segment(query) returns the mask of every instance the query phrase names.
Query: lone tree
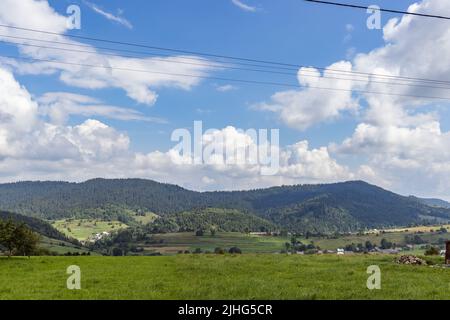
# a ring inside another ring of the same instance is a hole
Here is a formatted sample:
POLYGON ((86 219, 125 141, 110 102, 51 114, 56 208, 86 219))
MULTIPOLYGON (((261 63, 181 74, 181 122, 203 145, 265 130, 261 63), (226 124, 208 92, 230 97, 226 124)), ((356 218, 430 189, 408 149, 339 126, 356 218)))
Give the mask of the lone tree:
POLYGON ((37 252, 37 245, 39 241, 39 236, 23 224, 17 226, 14 232, 14 238, 16 254, 23 256, 30 256, 37 252))
POLYGON ((15 229, 16 227, 12 220, 7 220, 9 221, 0 221, 0 245, 6 248, 9 258, 13 253, 13 251, 15 247, 14 234, 15 229))
POLYGON ((37 253, 37 245, 39 241, 39 236, 30 229, 24 224, 16 224, 11 220, 6 221, 0 221, 0 245, 7 249, 8 258, 14 254, 24 256, 30 256, 37 253))

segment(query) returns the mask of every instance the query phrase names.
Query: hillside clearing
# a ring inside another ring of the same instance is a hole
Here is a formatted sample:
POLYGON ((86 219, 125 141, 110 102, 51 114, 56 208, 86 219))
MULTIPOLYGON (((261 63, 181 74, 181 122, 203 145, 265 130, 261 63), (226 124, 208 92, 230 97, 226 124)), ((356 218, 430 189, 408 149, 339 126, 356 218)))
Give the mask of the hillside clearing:
POLYGON ((65 219, 54 221, 52 224, 56 229, 69 237, 76 239, 80 241, 85 241, 97 233, 117 231, 128 227, 128 226, 118 221, 106 221, 95 219, 65 219))

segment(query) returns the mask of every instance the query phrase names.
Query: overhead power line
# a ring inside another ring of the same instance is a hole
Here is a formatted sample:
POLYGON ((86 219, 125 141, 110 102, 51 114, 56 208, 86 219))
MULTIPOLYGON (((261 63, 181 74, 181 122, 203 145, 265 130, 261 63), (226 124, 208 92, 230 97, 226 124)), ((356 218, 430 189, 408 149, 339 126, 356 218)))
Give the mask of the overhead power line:
MULTIPOLYGON (((400 79, 408 81, 412 81, 427 82, 437 84, 450 84, 450 81, 402 76, 397 76, 385 74, 340 70, 331 68, 314 66, 310 66, 295 64, 272 61, 235 57, 231 56, 199 52, 195 51, 167 48, 143 44, 126 42, 82 36, 67 34, 62 34, 54 32, 23 27, 0 24, 0 27, 33 32, 44 34, 55 35, 66 37, 82 39, 92 41, 108 43, 118 45, 131 46, 156 50, 181 53, 201 56, 219 59, 223 59, 234 60, 233 64, 243 64, 239 61, 259 63, 258 67, 277 68, 283 67, 284 68, 313 68, 330 73, 334 73, 340 75, 360 75, 380 78, 392 80, 396 80, 400 79)), ((117 49, 109 49, 112 50, 119 50, 117 49)))
MULTIPOLYGON (((314 71, 304 70, 302 72, 302 77, 313 78, 328 79, 357 82, 380 84, 397 86, 420 87, 433 89, 450 90, 450 83, 446 86, 435 86, 417 83, 394 82, 380 81, 374 80, 367 77, 363 79, 354 77, 350 78, 334 77, 326 75, 317 75, 314 71)), ((150 58, 154 61, 158 61, 166 63, 201 66, 223 69, 256 72, 290 76, 297 76, 297 72, 284 72, 269 70, 253 69, 229 66, 227 65, 215 64, 197 63, 166 59, 150 58)), ((97 51, 76 49, 37 45, 33 44, 10 41, 4 41, 9 44, 53 50, 80 53, 99 54, 97 51)), ((100 53, 103 55, 107 55, 116 57, 133 58, 140 58, 132 55, 122 55, 114 53, 100 53)))
POLYGON ((0 55, 0 57, 16 59, 59 64, 92 68, 100 68, 104 69, 144 73, 165 75, 179 77, 185 77, 201 79, 207 79, 220 81, 235 82, 250 84, 264 85, 279 86, 283 87, 300 88, 334 91, 380 95, 425 99, 450 101, 450 97, 430 96, 406 94, 383 92, 364 90, 358 90, 337 88, 321 87, 297 84, 274 82, 241 79, 231 78, 215 77, 199 75, 171 73, 152 70, 134 69, 110 66, 87 64, 69 62, 46 59, 30 58, 6 55, 0 55))
POLYGON ((70 34, 64 34, 48 31, 9 25, 0 24, 0 27, 32 32, 36 32, 44 34, 61 36, 91 41, 108 43, 117 45, 121 45, 138 47, 150 49, 180 53, 194 55, 206 56, 215 58, 219 58, 235 60, 254 62, 269 64, 281 65, 293 67, 297 67, 297 65, 266 60, 261 60, 231 56, 209 53, 187 50, 170 48, 150 45, 138 43, 134 43, 114 40, 83 36, 76 35, 70 34))
MULTIPOLYGON (((450 20, 450 17, 439 15, 428 14, 413 12, 398 10, 392 9, 381 8, 377 9, 374 9, 375 10, 382 12, 394 13, 399 14, 411 15, 423 17, 441 19, 450 20)), ((323 4, 337 6, 368 10, 366 9, 372 9, 371 7, 346 3, 334 2, 330 1, 314 0, 305 0, 303 1, 310 2, 319 4, 323 4)))

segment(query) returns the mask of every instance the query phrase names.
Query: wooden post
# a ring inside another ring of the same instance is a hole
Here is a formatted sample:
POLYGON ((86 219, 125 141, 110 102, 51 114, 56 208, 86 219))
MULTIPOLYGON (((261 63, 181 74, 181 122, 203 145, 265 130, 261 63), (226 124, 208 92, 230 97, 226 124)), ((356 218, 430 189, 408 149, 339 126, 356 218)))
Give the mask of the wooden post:
POLYGON ((445 264, 450 264, 450 241, 446 241, 446 247, 445 260, 445 264))

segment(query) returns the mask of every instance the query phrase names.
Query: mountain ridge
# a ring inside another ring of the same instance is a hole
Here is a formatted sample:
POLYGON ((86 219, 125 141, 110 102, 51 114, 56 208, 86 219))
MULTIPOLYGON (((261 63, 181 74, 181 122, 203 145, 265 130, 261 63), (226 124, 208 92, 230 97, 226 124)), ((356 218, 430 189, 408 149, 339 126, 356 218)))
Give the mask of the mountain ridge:
POLYGON ((125 220, 130 218, 129 212, 141 213, 147 211, 153 212, 162 217, 169 217, 182 212, 196 211, 200 208, 211 208, 232 209, 259 217, 282 228, 297 232, 323 232, 352 231, 360 229, 408 225, 423 222, 425 216, 429 220, 450 220, 450 209, 426 205, 416 198, 402 196, 374 185, 359 180, 326 184, 304 184, 237 191, 209 191, 201 192, 189 190, 180 186, 143 179, 109 179, 98 178, 81 182, 47 181, 30 181, 0 184, 0 209, 38 218, 52 220, 62 218, 76 217, 81 218, 90 217, 125 220))

